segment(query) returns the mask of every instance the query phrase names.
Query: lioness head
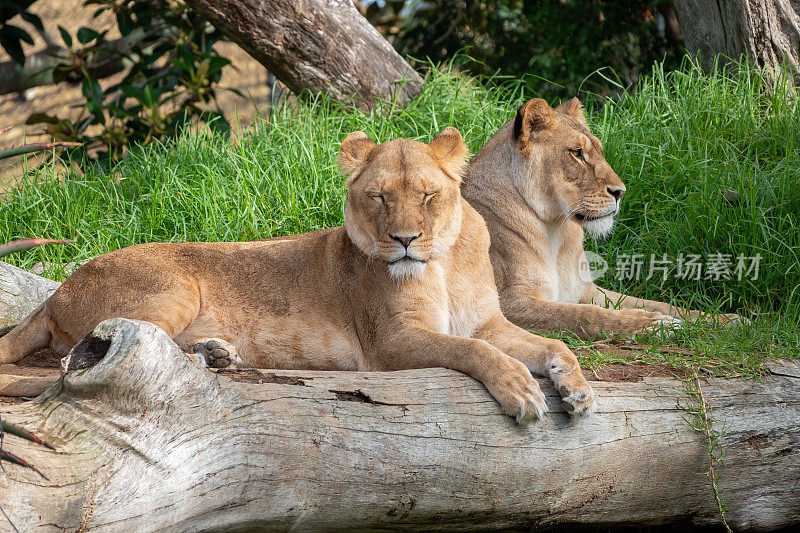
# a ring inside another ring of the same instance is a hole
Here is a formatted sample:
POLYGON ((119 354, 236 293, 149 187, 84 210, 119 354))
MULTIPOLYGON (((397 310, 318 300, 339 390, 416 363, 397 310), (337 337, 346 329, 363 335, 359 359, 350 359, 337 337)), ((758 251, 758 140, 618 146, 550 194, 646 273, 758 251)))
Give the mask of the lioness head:
POLYGON ((345 215, 345 225, 348 236, 359 249, 372 259, 385 261, 392 279, 402 281, 423 275, 427 263, 446 251, 454 244, 461 228, 461 205, 460 182, 468 151, 458 130, 450 127, 434 138, 430 145, 406 139, 398 139, 377 145, 360 130, 349 134, 342 143, 339 159, 340 170, 347 175, 348 199, 345 215))
POLYGON ((625 191, 625 185, 604 158, 601 141, 590 132, 580 101, 576 98, 553 109, 543 99, 532 99, 520 108, 515 118, 512 131, 512 141, 526 162, 525 171, 514 177, 517 187, 540 218, 551 221, 563 217, 570 217, 582 225, 590 234, 605 235, 612 229, 614 216, 618 212, 620 200, 625 191))

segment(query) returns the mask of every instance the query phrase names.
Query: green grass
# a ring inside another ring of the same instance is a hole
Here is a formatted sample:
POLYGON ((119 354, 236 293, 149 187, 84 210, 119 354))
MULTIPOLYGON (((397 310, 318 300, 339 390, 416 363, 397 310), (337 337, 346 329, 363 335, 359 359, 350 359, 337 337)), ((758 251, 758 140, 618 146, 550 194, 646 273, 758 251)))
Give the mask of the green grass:
MULTIPOLYGON (((613 269, 598 283, 613 289, 655 299, 672 299, 687 306, 713 311, 739 312, 754 319, 752 324, 738 329, 691 327, 669 339, 668 343, 695 349, 709 366, 756 369, 765 356, 797 356, 800 343, 800 262, 798 258, 800 211, 800 164, 800 103, 780 90, 770 96, 759 74, 747 68, 706 77, 688 62, 681 71, 665 73, 657 68, 635 89, 614 100, 593 102, 590 123, 604 142, 606 157, 628 187, 615 233, 606 241, 588 241, 586 245, 613 263, 620 254, 666 255, 674 259, 681 253, 763 256, 758 280, 681 280, 670 274, 666 280, 616 280, 613 269), (739 192, 739 202, 731 206, 721 197, 724 188, 739 192)), ((94 170, 83 175, 52 165, 32 170, 15 188, 0 196, 0 242, 24 237, 79 238, 75 246, 39 248, 8 260, 26 268, 39 261, 59 264, 80 260, 132 244, 150 241, 250 240, 305 231, 341 224, 346 193, 335 163, 339 142, 348 132, 359 129, 381 142, 401 136, 426 141, 450 124, 459 128, 474 153, 510 117, 524 98, 520 84, 483 85, 445 69, 428 75, 423 94, 406 109, 386 109, 371 116, 341 107, 323 98, 281 109, 246 132, 233 144, 209 131, 189 132, 170 144, 138 149, 110 173, 94 170)), ((62 268, 47 272, 56 280, 64 275, 62 268)), ((656 346, 666 342, 655 337, 647 341, 656 346)))

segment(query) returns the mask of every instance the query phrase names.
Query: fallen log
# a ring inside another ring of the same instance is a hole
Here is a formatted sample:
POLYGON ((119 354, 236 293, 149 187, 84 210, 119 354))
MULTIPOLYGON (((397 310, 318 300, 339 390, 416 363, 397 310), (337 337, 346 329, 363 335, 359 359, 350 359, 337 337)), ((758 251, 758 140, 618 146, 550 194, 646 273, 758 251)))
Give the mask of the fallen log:
POLYGON ((186 0, 188 4, 258 61, 294 92, 299 94, 306 90, 314 94, 323 92, 340 101, 353 103, 362 110, 370 110, 381 100, 390 100, 395 96, 398 103, 403 104, 415 98, 421 90, 421 78, 364 17, 350 1, 305 0, 301 2, 286 0, 186 0))
POLYGON ((4 262, 0 262, 0 330, 6 329, 18 323, 49 297, 61 284, 31 273, 4 262))
MULTIPOLYGON (((0 507, 17 530, 151 531, 407 529, 466 530, 582 526, 719 524, 720 518, 707 478, 700 475, 710 464, 704 436, 689 428, 684 384, 672 378, 651 378, 629 383, 592 382, 599 400, 597 414, 578 421, 570 420, 549 380, 539 380, 551 411, 544 420, 523 428, 507 417, 480 383, 456 371, 436 369, 380 373, 297 371, 232 371, 235 381, 197 366, 157 326, 114 318, 100 324, 68 357, 62 378, 34 402, 0 408, 3 419, 33 431, 57 447, 55 452, 7 435, 4 449, 23 457, 49 478, 9 463, 0 475, 0 507)), ((727 461, 718 483, 728 504, 727 519, 734 529, 764 531, 800 524, 800 379, 788 372, 761 380, 708 378, 700 384, 713 409, 727 461)))
MULTIPOLYGON (((0 262, 0 336, 18 323, 49 297, 60 285, 59 283, 31 273, 4 262, 0 262)), ((58 376, 44 370, 33 374, 27 369, 19 368, 15 365, 0 365, 0 396, 36 397, 52 385, 58 376)))

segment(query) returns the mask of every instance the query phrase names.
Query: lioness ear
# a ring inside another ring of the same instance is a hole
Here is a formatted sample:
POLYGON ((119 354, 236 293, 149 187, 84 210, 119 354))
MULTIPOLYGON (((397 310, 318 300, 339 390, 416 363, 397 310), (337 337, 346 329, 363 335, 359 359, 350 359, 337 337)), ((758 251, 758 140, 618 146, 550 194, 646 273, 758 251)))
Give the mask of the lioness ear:
POLYGON ((531 133, 535 133, 555 126, 556 119, 553 110, 545 100, 537 98, 529 101, 518 110, 514 124, 513 133, 515 141, 520 138, 527 139, 531 133))
POLYGON ((372 149, 376 146, 374 142, 368 138, 364 132, 360 131, 356 131, 347 135, 341 144, 341 148, 338 161, 341 172, 346 175, 352 174, 361 168, 366 161, 367 157, 372 149))
POLYGON ((577 97, 563 103, 556 108, 556 111, 566 114, 577 120, 580 124, 588 129, 589 128, 584 111, 584 106, 577 97))
POLYGON ((469 151, 463 140, 461 133, 455 127, 447 127, 438 135, 432 140, 429 146, 432 155, 448 176, 460 183, 462 173, 466 167, 469 151))

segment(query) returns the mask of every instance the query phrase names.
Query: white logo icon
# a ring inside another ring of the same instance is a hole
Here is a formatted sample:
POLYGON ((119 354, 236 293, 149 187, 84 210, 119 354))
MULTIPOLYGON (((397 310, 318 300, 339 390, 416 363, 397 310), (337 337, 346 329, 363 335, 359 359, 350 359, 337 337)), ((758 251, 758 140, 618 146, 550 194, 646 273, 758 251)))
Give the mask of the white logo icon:
POLYGON ((603 257, 591 251, 587 251, 579 257, 579 276, 582 281, 589 283, 603 276, 608 269, 608 263, 603 257))

